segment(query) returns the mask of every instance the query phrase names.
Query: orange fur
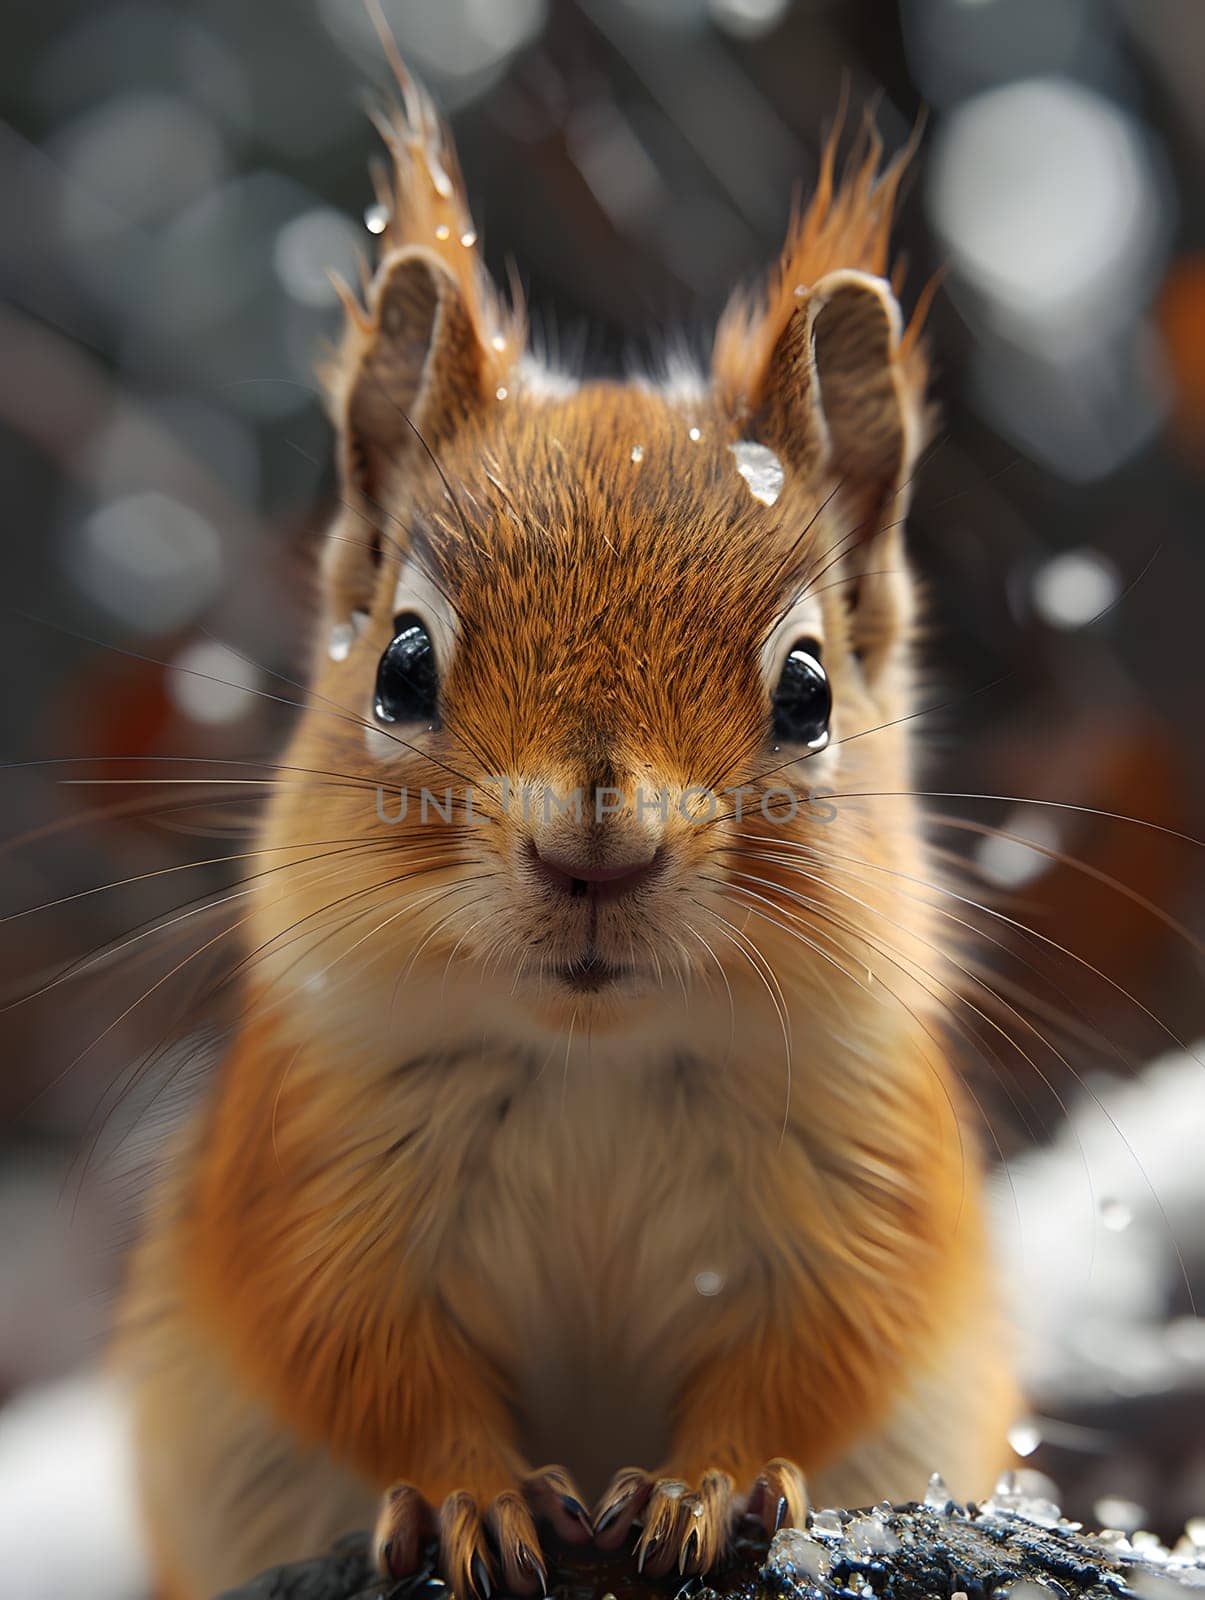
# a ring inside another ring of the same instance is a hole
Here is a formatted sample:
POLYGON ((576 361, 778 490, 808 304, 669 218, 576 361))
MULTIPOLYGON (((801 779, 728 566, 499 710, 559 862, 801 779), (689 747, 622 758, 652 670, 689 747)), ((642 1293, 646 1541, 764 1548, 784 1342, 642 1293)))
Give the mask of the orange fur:
MULTIPOLYGON (((501 298, 484 266, 455 151, 446 128, 424 87, 413 79, 388 40, 387 46, 401 101, 373 118, 390 156, 389 170, 373 170, 377 199, 388 220, 378 239, 378 259, 416 245, 434 253, 456 279, 487 366, 491 389, 503 382, 526 345, 527 331, 523 305, 513 284, 511 305, 501 298)), ((324 373, 337 412, 347 373, 354 368, 376 329, 373 319, 347 290, 342 297, 347 317, 343 350, 324 373)))
POLYGON ((177 1237, 191 1267, 183 1291, 216 1340, 228 1345, 235 1370, 289 1418, 301 1436, 330 1445, 368 1477, 384 1483, 417 1469, 439 1497, 461 1487, 490 1497, 514 1481, 519 1458, 499 1444, 507 1435, 504 1386, 420 1283, 409 1285, 389 1247, 418 1203, 390 1149, 397 1141, 388 1120, 372 1118, 369 1096, 349 1106, 337 1080, 311 1076, 308 1065, 251 1029, 225 1065, 221 1090, 193 1175, 192 1205, 177 1237), (349 1274, 345 1238, 328 1223, 344 1209, 358 1214, 355 1272, 349 1274), (338 1129, 345 1126, 355 1131, 355 1145, 340 1148, 338 1129), (462 1402, 459 1416, 444 1403, 449 1395, 462 1402), (397 1381, 404 1349, 404 1381, 397 1381))
MULTIPOLYGON (((522 314, 505 311, 479 264, 453 154, 425 99, 398 67, 407 110, 385 130, 395 162, 381 262, 330 379, 348 503, 327 546, 313 689, 261 831, 272 868, 253 889, 246 1014, 134 1264, 122 1358, 132 1377, 147 1508, 163 1563, 194 1600, 373 1514, 373 1501, 399 1478, 439 1505, 444 1568, 461 1598, 493 1550, 510 1584, 527 1582, 517 1485, 554 1522, 571 1480, 532 1472, 556 1455, 595 1490, 628 1460, 684 1480, 706 1500, 704 1564, 723 1548, 730 1505, 773 1458, 790 1457, 829 1501, 914 1496, 937 1467, 964 1493, 983 1492, 1000 1457, 1011 1394, 980 1215, 978 1164, 941 1027, 953 980, 910 785, 911 593, 897 529, 924 428, 923 361, 882 278, 899 165, 878 179, 876 147, 836 186, 830 146, 818 190, 761 298, 737 300, 718 331, 712 377, 685 394, 634 383, 564 386, 521 361, 522 314), (378 725, 371 687, 398 614, 418 611, 438 647, 440 727, 378 725), (832 742, 812 756, 771 747, 769 698, 787 646, 818 639, 833 690, 832 742), (554 893, 531 863, 564 851, 658 863, 642 895, 612 900, 554 893), (499 779, 513 791, 621 793, 605 824, 503 805, 499 779), (402 786, 455 791, 451 812, 386 821, 373 798, 402 786), (753 495, 732 451, 754 439, 781 456, 781 493, 753 495), (759 808, 788 777, 805 801, 786 825, 759 808), (707 792, 737 787, 749 801, 707 815, 707 792), (596 990, 573 977, 586 957, 610 974, 596 990), (635 790, 667 794, 664 813, 634 803, 635 790), (816 787, 842 795, 823 828, 816 787), (464 815, 470 784, 489 825, 464 815)), ((418 1537, 406 1491, 381 1512, 394 1556, 418 1537)))
MULTIPOLYGON (((882 277, 893 276, 898 289, 899 269, 890 274, 890 233, 899 190, 912 152, 909 146, 882 169, 882 144, 869 122, 864 129, 861 150, 855 152, 840 183, 835 175, 843 120, 839 119, 822 150, 817 186, 806 208, 793 219, 781 254, 763 288, 734 296, 717 327, 713 353, 713 369, 722 403, 736 415, 755 413, 764 405, 765 393, 749 380, 752 373, 764 381, 770 371, 773 348, 808 290, 829 272, 851 268, 882 277)), ((922 301, 905 332, 902 344, 907 380, 913 404, 921 405, 928 376, 919 337, 925 315, 922 301)))

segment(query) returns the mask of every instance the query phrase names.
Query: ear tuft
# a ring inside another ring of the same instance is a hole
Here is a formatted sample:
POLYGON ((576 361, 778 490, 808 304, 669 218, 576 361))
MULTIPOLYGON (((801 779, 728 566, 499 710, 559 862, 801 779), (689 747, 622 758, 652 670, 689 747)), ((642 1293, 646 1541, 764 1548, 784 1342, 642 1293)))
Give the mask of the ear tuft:
POLYGON ((889 394, 899 415, 897 442, 904 447, 900 459, 919 446, 927 374, 916 321, 905 331, 889 282, 889 237, 899 185, 912 151, 908 146, 882 169, 879 137, 867 126, 840 180, 836 174, 836 147, 841 131, 839 124, 825 145, 816 191, 808 207, 793 220, 781 255, 760 292, 736 294, 720 320, 712 353, 716 395, 739 427, 762 426, 803 472, 816 470, 828 445, 850 452, 839 470, 875 471, 874 451, 885 460, 886 435, 863 450, 857 438, 857 418, 869 408, 879 429, 887 424, 889 394), (867 403, 872 390, 880 403, 867 403))
MULTIPOLYGON (((507 303, 495 287, 482 260, 455 149, 427 91, 407 72, 377 5, 369 3, 401 99, 373 119, 390 158, 373 169, 373 180, 384 225, 379 235, 378 266, 366 289, 367 309, 361 307, 346 285, 336 285, 347 316, 341 349, 323 372, 337 425, 352 434, 358 420, 384 424, 387 407, 414 401, 421 386, 441 367, 447 400, 456 375, 470 383, 465 402, 509 384, 526 344, 526 324, 522 302, 507 303), (428 372, 423 376, 423 347, 433 347, 428 372)), ((372 429, 367 442, 348 440, 347 467, 358 452, 365 457, 371 479, 372 429)), ((438 427, 435 393, 423 396, 428 425, 438 427)), ((354 473, 344 480, 349 488, 358 484, 354 473)))
POLYGON ((403 65, 378 7, 369 0, 401 101, 374 118, 390 159, 374 168, 373 177, 381 218, 378 265, 363 287, 364 305, 342 281, 335 284, 346 315, 342 343, 322 372, 338 436, 345 513, 333 530, 324 561, 327 592, 337 621, 368 605, 374 589, 382 544, 404 542, 403 526, 388 501, 390 484, 469 417, 493 403, 496 391, 510 387, 527 341, 522 301, 505 302, 492 282, 481 257, 455 150, 430 98, 403 65))
POLYGON ((743 403, 755 410, 759 407, 758 379, 766 372, 773 351, 802 296, 826 274, 847 268, 882 277, 888 274, 889 241, 899 187, 913 150, 909 145, 881 170, 882 144, 876 132, 868 124, 839 178, 836 153, 843 129, 840 117, 823 148, 815 192, 806 208, 792 218, 782 252, 759 290, 734 294, 717 328, 713 358, 715 381, 722 398, 735 410, 743 403))
POLYGON ((781 257, 758 294, 736 295, 719 322, 713 354, 715 395, 741 433, 763 440, 791 464, 795 477, 822 492, 831 484, 833 506, 826 520, 834 557, 846 577, 851 643, 872 686, 898 658, 897 643, 909 634, 913 602, 900 536, 910 478, 929 420, 925 397, 927 370, 919 335, 927 300, 905 329, 890 279, 889 236, 898 190, 912 148, 905 149, 880 171, 881 144, 869 127, 839 182, 834 161, 839 126, 825 146, 816 192, 807 209, 793 220, 781 257))
POLYGON ((421 248, 438 258, 456 283, 470 323, 483 350, 495 386, 502 383, 526 345, 525 309, 517 298, 509 305, 500 295, 484 265, 456 152, 448 131, 425 88, 412 77, 404 65, 378 4, 369 4, 400 100, 372 118, 390 156, 387 164, 374 167, 373 177, 378 205, 386 222, 379 241, 381 263, 407 248, 421 248))

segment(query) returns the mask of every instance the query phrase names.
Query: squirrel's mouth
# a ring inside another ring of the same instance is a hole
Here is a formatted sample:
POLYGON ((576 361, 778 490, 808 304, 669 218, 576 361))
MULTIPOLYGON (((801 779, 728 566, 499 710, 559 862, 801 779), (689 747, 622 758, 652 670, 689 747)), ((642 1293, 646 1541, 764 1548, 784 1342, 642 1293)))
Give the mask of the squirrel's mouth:
POLYGON ((556 969, 557 976, 563 984, 578 993, 595 993, 607 988, 633 974, 631 967, 609 963, 595 951, 589 950, 581 957, 556 969))

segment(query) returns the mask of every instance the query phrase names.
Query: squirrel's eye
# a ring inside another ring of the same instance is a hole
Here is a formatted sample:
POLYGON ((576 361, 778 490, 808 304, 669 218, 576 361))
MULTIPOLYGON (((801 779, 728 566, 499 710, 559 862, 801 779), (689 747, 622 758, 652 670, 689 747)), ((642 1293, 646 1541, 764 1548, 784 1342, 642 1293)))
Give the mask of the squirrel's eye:
POLYGON ((437 727, 439 678, 431 636, 421 619, 415 613, 403 613, 395 619, 395 636, 381 658, 377 673, 374 701, 375 714, 380 721, 390 723, 421 721, 437 727))
POLYGON ((773 729, 775 738, 784 743, 801 744, 813 752, 822 749, 828 742, 832 700, 830 684, 819 658, 820 646, 814 639, 805 638, 796 641, 788 654, 772 698, 773 729))

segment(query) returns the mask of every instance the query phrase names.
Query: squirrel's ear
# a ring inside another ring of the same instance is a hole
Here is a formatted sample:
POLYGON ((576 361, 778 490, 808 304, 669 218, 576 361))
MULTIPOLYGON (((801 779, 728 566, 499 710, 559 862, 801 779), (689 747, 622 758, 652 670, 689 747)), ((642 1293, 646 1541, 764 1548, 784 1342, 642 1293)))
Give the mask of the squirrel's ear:
POLYGON ((348 288, 341 291, 347 318, 343 342, 324 374, 337 434, 343 508, 328 545, 324 564, 328 595, 340 621, 356 609, 370 609, 383 547, 405 544, 405 507, 398 497, 409 473, 436 455, 458 427, 506 393, 527 340, 523 307, 503 301, 483 264, 452 140, 425 91, 410 77, 386 34, 382 38, 397 81, 401 102, 376 122, 391 159, 377 174, 378 209, 384 218, 379 261, 362 307, 348 288))
POLYGON ((846 578, 851 642, 872 685, 893 657, 895 644, 910 632, 915 610, 912 584, 905 559, 903 526, 926 419, 922 389, 903 345, 902 316, 889 282, 861 271, 842 269, 820 278, 806 298, 803 314, 810 363, 809 404, 813 426, 822 443, 824 471, 833 484, 835 555, 846 578))
POLYGON ((913 621, 912 591, 904 557, 903 530, 911 479, 926 423, 919 359, 904 341, 900 310, 888 281, 860 270, 840 269, 824 274, 810 289, 798 295, 760 375, 745 391, 747 402, 739 424, 770 444, 828 500, 832 553, 821 565, 845 575, 852 645, 872 683, 913 621))
POLYGON ((884 497, 897 491, 912 468, 919 420, 913 413, 900 364, 901 314, 889 283, 861 271, 839 270, 824 276, 807 295, 803 309, 806 345, 810 364, 809 400, 826 446, 825 470, 856 492, 884 497))
POLYGON ((348 327, 338 366, 331 371, 329 385, 337 433, 337 454, 343 510, 327 549, 326 574, 340 616, 369 607, 383 546, 402 542, 394 487, 431 450, 434 454, 458 422, 484 403, 486 359, 458 282, 436 254, 414 246, 394 252, 383 260, 370 286, 367 309, 348 304, 348 327))
POLYGON ((760 294, 736 296, 718 327, 712 367, 718 397, 740 430, 770 445, 801 479, 813 484, 830 506, 825 519, 834 557, 850 577, 852 639, 871 676, 911 618, 911 602, 900 533, 911 477, 927 431, 926 370, 916 317, 906 330, 887 272, 889 226, 904 157, 878 172, 878 145, 873 141, 840 183, 834 182, 832 142, 826 150, 816 197, 793 226, 780 260, 760 294))
POLYGON ((381 263, 369 293, 368 322, 360 329, 359 348, 349 365, 339 420, 341 473, 345 490, 378 505, 392 474, 405 464, 415 448, 421 451, 420 434, 432 448, 483 400, 485 358, 458 283, 438 258, 419 247, 398 251, 381 263))
MULTIPOLYGON (((866 271, 843 268, 824 274, 809 288, 796 290, 776 338, 765 350, 760 371, 746 371, 735 407, 738 422, 767 440, 803 474, 830 486, 836 494, 868 515, 903 488, 918 451, 923 422, 923 403, 910 350, 905 348, 900 310, 889 282, 866 271)), ((877 528, 868 523, 864 536, 872 538, 877 528)), ((723 350, 730 368, 732 349, 723 350)))

